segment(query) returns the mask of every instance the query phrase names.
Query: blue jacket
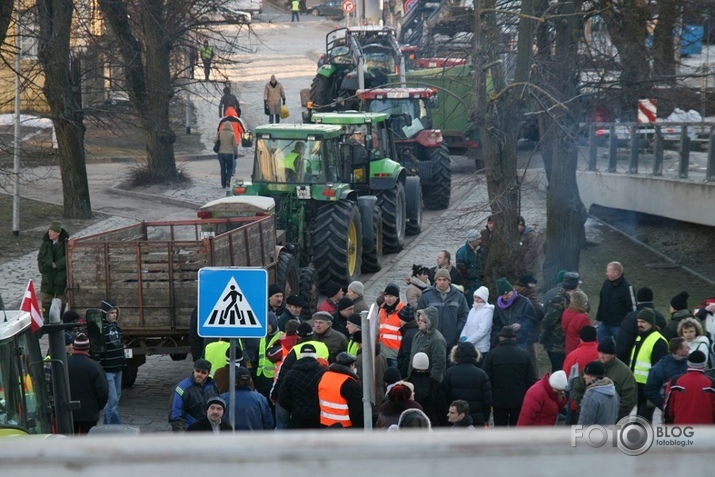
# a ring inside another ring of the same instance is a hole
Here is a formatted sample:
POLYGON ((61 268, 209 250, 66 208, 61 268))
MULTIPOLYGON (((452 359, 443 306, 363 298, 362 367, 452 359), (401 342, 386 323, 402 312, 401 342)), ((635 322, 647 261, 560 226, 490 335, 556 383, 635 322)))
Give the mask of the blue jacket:
MULTIPOLYGON (((245 386, 237 386, 235 392, 235 403, 234 407, 235 423, 235 430, 242 430, 257 431, 274 429, 274 419, 267 399, 261 394, 245 386)), ((228 408, 223 417, 223 421, 230 425, 228 408)), ((225 402, 229 404, 229 392, 221 394, 225 402)))
POLYGON ((664 388, 673 377, 683 374, 687 371, 687 357, 680 360, 675 359, 672 354, 668 354, 657 363, 653 367, 650 371, 644 390, 646 398, 662 410, 664 402, 664 388))
POLYGON ((215 383, 211 377, 207 377, 207 379, 202 386, 194 381, 193 374, 183 380, 177 385, 172 394, 171 408, 169 421, 174 432, 179 432, 185 430, 190 425, 200 418, 206 415, 206 402, 210 398, 218 395, 218 390, 215 383))
POLYGON ((419 300, 418 305, 418 309, 424 309, 430 307, 436 307, 439 317, 437 329, 441 333, 445 340, 447 349, 451 349, 458 342, 460 334, 466 323, 469 312, 469 307, 466 301, 464 294, 457 289, 450 285, 450 287, 443 299, 441 293, 434 287, 430 287, 425 290, 419 300))

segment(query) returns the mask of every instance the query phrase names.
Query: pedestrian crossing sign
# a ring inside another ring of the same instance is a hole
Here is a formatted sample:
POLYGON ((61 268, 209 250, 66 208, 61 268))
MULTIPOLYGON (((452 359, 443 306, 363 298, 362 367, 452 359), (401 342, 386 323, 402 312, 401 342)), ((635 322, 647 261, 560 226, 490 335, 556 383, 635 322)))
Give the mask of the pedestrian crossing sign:
POLYGON ((227 268, 207 267, 199 270, 198 279, 198 301, 197 316, 199 336, 206 338, 259 338, 267 335, 268 287, 268 275, 266 270, 261 268, 227 268))

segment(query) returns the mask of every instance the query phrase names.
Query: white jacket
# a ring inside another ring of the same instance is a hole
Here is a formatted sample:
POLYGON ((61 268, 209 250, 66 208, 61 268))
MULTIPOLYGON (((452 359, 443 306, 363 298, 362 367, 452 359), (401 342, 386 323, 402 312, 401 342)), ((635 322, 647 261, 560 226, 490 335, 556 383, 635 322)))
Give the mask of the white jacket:
POLYGON ((470 311, 465 325, 460 336, 460 341, 464 341, 464 338, 475 346, 481 353, 487 353, 490 349, 490 336, 492 325, 494 310, 494 305, 487 303, 478 308, 472 307, 470 311))

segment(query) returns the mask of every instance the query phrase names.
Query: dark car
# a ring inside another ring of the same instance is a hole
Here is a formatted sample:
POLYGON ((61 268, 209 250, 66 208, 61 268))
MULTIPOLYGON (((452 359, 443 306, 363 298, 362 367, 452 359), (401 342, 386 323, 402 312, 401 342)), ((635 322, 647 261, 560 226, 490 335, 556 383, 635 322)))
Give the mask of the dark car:
POLYGON ((342 0, 330 0, 328 1, 311 7, 307 9, 307 13, 316 16, 344 17, 344 14, 342 8, 342 0))

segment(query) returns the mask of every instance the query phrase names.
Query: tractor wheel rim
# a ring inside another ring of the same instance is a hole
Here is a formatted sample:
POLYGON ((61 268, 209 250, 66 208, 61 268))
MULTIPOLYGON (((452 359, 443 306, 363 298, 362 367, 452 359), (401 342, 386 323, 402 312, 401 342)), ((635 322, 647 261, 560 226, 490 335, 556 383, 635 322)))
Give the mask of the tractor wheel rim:
POLYGON ((357 263, 357 230, 354 223, 351 222, 349 226, 348 232, 347 255, 347 263, 348 273, 350 276, 354 275, 356 269, 357 263))

